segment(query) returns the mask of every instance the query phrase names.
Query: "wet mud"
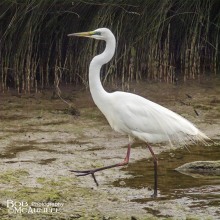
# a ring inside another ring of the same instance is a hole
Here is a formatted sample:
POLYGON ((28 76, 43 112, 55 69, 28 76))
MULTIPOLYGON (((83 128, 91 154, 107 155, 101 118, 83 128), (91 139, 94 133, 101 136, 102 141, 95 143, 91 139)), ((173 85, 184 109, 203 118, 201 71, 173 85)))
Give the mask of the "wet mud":
MULTIPOLYGON (((114 164, 123 160, 125 155, 128 141, 127 137, 112 131, 104 117, 93 103, 89 91, 81 89, 77 91, 66 87, 62 89, 62 95, 74 107, 75 111, 69 111, 67 105, 57 97, 53 97, 53 91, 48 91, 34 95, 17 95, 13 91, 0 95, 0 188, 0 219, 118 219, 219 219, 220 213, 219 209, 220 203, 220 181, 219 176, 194 176, 182 174, 174 169, 186 163, 196 161, 209 161, 220 160, 220 79, 205 79, 201 82, 196 81, 178 85, 170 85, 154 83, 145 83, 131 84, 130 90, 177 112, 190 120, 216 142, 210 146, 194 145, 187 148, 172 147, 166 144, 159 146, 152 146, 159 159, 159 197, 155 199, 151 198, 153 183, 153 164, 149 153, 144 144, 138 141, 132 147, 130 163, 127 167, 112 169, 97 173, 96 177, 100 185, 96 186, 91 176, 77 177, 69 170, 81 170, 114 164), (18 208, 27 206, 30 210, 18 208)), ((112 89, 119 90, 116 86, 108 86, 112 89)))

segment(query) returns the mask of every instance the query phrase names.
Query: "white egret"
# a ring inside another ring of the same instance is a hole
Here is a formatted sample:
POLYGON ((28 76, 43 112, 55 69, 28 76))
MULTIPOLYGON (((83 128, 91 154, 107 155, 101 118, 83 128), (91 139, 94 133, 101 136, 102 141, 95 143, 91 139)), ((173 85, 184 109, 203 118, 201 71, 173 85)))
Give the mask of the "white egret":
POLYGON ((129 160, 131 145, 135 137, 145 142, 153 158, 154 164, 154 192, 153 196, 157 197, 157 167, 158 161, 149 143, 158 143, 166 141, 171 143, 186 144, 189 142, 202 141, 209 138, 190 122, 181 116, 162 106, 135 94, 119 91, 111 93, 106 92, 101 84, 100 75, 100 70, 102 66, 110 61, 114 54, 116 46, 116 41, 112 32, 106 28, 100 28, 93 31, 69 34, 68 36, 72 36, 87 37, 106 41, 106 47, 104 52, 94 57, 91 62, 89 68, 89 85, 91 94, 94 101, 97 106, 105 116, 111 127, 116 131, 128 135, 129 139, 128 147, 126 156, 123 162, 95 169, 81 171, 71 170, 72 172, 76 172, 78 177, 79 176, 91 175, 98 186, 94 173, 105 169, 127 165, 129 160))

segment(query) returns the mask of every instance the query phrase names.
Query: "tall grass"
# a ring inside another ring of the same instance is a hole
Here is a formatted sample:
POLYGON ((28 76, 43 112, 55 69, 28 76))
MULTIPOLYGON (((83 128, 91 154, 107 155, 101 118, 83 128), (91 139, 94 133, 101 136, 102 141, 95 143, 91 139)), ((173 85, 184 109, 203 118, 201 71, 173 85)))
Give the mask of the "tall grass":
POLYGON ((219 64, 220 4, 220 0, 205 0, 201 1, 195 0, 166 0, 162 1, 152 0, 125 1, 121 0, 116 1, 110 0, 99 1, 91 0, 83 1, 69 0, 63 1, 59 0, 51 1, 39 0, 25 1, 1 0, 0 6, 0 91, 4 92, 11 88, 15 88, 19 92, 35 92, 58 83, 83 84, 88 85, 88 66, 91 59, 96 53, 104 49, 104 43, 86 39, 67 39, 67 33, 91 30, 104 26, 112 29, 118 41, 116 55, 111 62, 102 69, 103 81, 120 82, 125 85, 131 82, 145 79, 166 82, 174 82, 179 76, 183 76, 184 80, 197 78, 206 73, 217 74, 219 69, 219 64))

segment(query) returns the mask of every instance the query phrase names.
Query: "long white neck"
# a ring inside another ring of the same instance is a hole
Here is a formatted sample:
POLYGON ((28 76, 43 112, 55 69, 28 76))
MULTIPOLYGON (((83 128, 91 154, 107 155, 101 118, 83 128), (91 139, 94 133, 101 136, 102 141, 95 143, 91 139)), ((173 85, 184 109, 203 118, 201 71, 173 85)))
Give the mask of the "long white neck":
POLYGON ((115 38, 113 34, 112 34, 107 38, 106 43, 106 47, 103 53, 100 54, 94 57, 91 62, 89 68, 89 85, 91 94, 94 101, 97 106, 102 110, 102 106, 103 106, 107 98, 109 93, 106 92, 103 87, 101 83, 100 76, 100 70, 102 66, 103 65, 109 62, 113 56, 115 51, 116 42, 115 38))

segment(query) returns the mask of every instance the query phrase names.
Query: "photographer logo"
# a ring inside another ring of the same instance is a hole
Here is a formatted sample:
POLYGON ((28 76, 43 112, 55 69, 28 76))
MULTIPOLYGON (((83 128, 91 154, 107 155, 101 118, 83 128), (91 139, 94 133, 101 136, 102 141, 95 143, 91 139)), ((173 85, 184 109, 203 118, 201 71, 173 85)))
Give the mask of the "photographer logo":
POLYGON ((57 202, 58 203, 52 202, 33 202, 29 203, 26 201, 18 201, 10 200, 10 199, 6 201, 6 205, 8 209, 8 213, 11 214, 20 214, 24 213, 28 214, 43 213, 56 213, 60 211, 60 208, 62 208, 64 204, 65 203, 61 203, 57 202))

